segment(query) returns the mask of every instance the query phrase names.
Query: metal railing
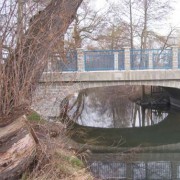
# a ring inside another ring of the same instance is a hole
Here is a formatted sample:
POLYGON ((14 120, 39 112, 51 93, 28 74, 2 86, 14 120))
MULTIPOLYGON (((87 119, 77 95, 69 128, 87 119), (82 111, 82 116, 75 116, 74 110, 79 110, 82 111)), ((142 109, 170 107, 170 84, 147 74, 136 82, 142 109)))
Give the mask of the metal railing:
POLYGON ((118 54, 118 70, 125 70, 125 59, 124 50, 120 50, 115 52, 119 53, 118 54))
POLYGON ((141 50, 132 49, 130 52, 131 66, 131 70, 135 70, 150 69, 172 69, 172 49, 144 49, 146 50, 140 49, 141 50))
POLYGON ((66 57, 62 57, 58 54, 54 54, 50 57, 50 61, 51 65, 50 71, 77 71, 99 71, 122 70, 134 70, 157 69, 171 69, 176 68, 180 68, 180 49, 178 52, 178 61, 173 55, 176 54, 173 49, 128 49, 131 51, 119 50, 104 50, 82 51, 78 51, 78 55, 76 51, 71 51, 67 53, 66 57), (177 61, 179 62, 177 66, 177 61))
POLYGON ((149 50, 141 50, 131 49, 130 52, 130 56, 131 70, 149 69, 147 68, 149 68, 149 50))
POLYGON ((153 69, 172 69, 172 49, 165 49, 163 50, 159 49, 155 49, 157 50, 152 50, 153 65, 153 69))
POLYGON ((100 179, 106 180, 115 179, 135 179, 142 180, 146 179, 153 180, 166 180, 179 179, 180 177, 180 162, 175 161, 150 161, 146 162, 142 161, 138 161, 130 163, 117 162, 103 161, 96 161, 89 164, 89 169, 95 178, 100 179))
POLYGON ((55 72, 68 71, 76 71, 78 70, 77 65, 77 52, 75 51, 70 51, 63 57, 62 55, 58 54, 54 54, 50 56, 50 62, 49 60, 50 67, 47 67, 47 71, 55 72))
POLYGON ((96 51, 84 51, 84 59, 85 67, 85 71, 97 71, 101 70, 99 71, 106 70, 114 70, 114 52, 111 50, 100 50, 96 51))

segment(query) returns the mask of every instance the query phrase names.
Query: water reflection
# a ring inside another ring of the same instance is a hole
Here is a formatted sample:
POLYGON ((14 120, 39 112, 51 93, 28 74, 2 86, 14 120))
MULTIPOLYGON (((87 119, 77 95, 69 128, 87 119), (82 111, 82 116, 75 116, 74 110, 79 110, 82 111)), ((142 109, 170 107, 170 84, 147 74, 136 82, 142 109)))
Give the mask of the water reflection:
POLYGON ((127 179, 140 180, 144 180, 148 179, 151 180, 170 180, 179 178, 180 175, 178 171, 178 174, 176 169, 180 166, 180 162, 178 162, 178 166, 177 167, 177 163, 172 163, 174 162, 166 161, 146 162, 135 162, 131 164, 128 164, 120 162, 111 162, 95 161, 90 165, 90 169, 96 178, 105 179, 127 179))
MULTIPOLYGON (((131 96, 135 91, 139 91, 139 89, 134 91, 134 87, 128 87, 123 88, 116 87, 103 89, 101 88, 87 90, 84 90, 77 94, 70 100, 69 107, 68 115, 69 115, 71 119, 76 119, 77 123, 84 126, 98 127, 109 128, 117 128, 138 127, 142 127, 149 126, 157 124, 161 121, 168 116, 168 111, 160 109, 145 108, 130 100, 131 96)), ((137 100, 141 95, 136 95, 137 100)))
POLYGON ((157 124, 163 120, 168 116, 168 111, 166 111, 159 109, 151 109, 145 108, 136 104, 137 103, 133 103, 134 107, 133 105, 132 111, 131 122, 130 126, 127 127, 142 127, 151 126, 157 124))
POLYGON ((152 180, 176 180, 180 179, 180 158, 179 153, 155 153, 149 152, 151 153, 142 153, 134 154, 134 159, 130 159, 130 161, 124 160, 118 157, 125 156, 127 156, 127 154, 119 153, 97 154, 93 154, 89 157, 88 162, 89 169, 93 174, 95 178, 100 179, 107 179, 109 180, 120 179, 147 180, 147 179, 152 180))
POLYGON ((156 180, 160 179, 163 180, 167 179, 169 180, 180 179, 180 138, 179 134, 180 130, 180 111, 172 108, 158 108, 156 109, 143 107, 134 102, 141 95, 137 93, 141 90, 133 87, 128 87, 121 89, 114 88, 106 89, 84 90, 72 98, 68 103, 69 108, 66 109, 70 117, 77 120, 78 124, 75 124, 72 131, 76 132, 72 135, 72 139, 92 152, 88 160, 89 167, 95 178, 102 179, 125 179, 144 180, 149 179, 156 180), (132 94, 136 94, 136 97, 132 97, 132 94), (132 151, 132 147, 137 149, 132 151))
POLYGON ((148 179, 151 180, 171 180, 180 179, 180 158, 178 153, 147 153, 135 155, 137 160, 129 162, 126 162, 118 158, 122 156, 122 154, 113 153, 115 154, 104 154, 104 159, 102 154, 94 154, 93 156, 89 157, 88 163, 90 170, 94 175, 96 178, 103 179, 123 179, 144 180, 148 179))

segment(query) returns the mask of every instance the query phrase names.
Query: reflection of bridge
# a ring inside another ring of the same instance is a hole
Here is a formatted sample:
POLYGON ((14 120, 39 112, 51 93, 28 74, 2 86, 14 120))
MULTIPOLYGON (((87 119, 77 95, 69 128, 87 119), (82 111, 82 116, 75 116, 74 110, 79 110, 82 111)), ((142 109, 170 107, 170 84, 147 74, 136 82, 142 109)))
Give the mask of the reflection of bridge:
POLYGON ((34 104, 34 108, 45 116, 57 116, 59 113, 59 106, 62 99, 68 95, 78 91, 79 90, 87 88, 124 85, 144 85, 163 86, 180 88, 180 50, 176 47, 164 50, 160 49, 146 50, 130 50, 128 47, 121 50, 84 51, 78 48, 77 53, 69 53, 67 57, 62 61, 57 54, 49 61, 47 69, 44 73, 41 80, 36 94, 38 97, 39 101, 34 104))
POLYGON ((123 162, 123 156, 122 154, 118 153, 120 154, 98 154, 92 155, 96 157, 91 157, 89 164, 89 168, 92 173, 96 178, 103 179, 136 179, 140 180, 147 179, 154 179, 158 180, 158 179, 162 180, 166 179, 170 180, 171 179, 180 179, 180 162, 179 153, 149 153, 133 154, 133 158, 132 158, 131 154, 129 158, 128 158, 128 154, 123 155, 127 157, 123 162), (134 157, 137 160, 133 160, 134 157))

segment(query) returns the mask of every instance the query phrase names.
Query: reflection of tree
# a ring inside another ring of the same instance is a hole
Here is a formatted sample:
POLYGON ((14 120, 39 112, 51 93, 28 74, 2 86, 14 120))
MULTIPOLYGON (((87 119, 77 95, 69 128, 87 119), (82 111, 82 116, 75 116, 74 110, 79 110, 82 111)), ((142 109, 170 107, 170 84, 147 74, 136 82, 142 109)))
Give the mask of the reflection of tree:
POLYGON ((158 123, 164 119, 167 115, 167 113, 163 111, 162 111, 159 109, 147 109, 143 107, 138 105, 139 104, 134 103, 134 105, 132 111, 132 117, 131 119, 132 127, 137 127, 135 126, 141 127, 150 126, 158 123))
POLYGON ((162 112, 156 110, 147 109, 135 103, 129 102, 129 97, 132 96, 131 92, 136 95, 140 88, 134 88, 134 86, 120 86, 116 87, 108 87, 100 88, 86 89, 79 92, 77 96, 70 96, 64 99, 61 105, 61 118, 66 119, 67 114, 72 119, 75 121, 79 121, 80 123, 85 125, 90 124, 87 122, 90 118, 92 121, 91 126, 98 126, 93 124, 103 124, 99 126, 105 127, 113 127, 117 128, 122 127, 120 128, 127 127, 143 127, 152 125, 156 124, 165 118, 165 115, 162 116, 162 112), (156 118, 158 112, 159 114, 158 118, 156 118))
POLYGON ((60 118, 63 119, 68 119, 69 117, 68 118, 68 114, 73 108, 75 109, 71 117, 74 120, 76 120, 81 117, 83 109, 84 109, 85 99, 85 98, 87 95, 87 90, 83 90, 79 92, 77 98, 75 98, 71 104, 70 101, 72 98, 72 96, 68 96, 61 102, 60 107, 60 118))
POLYGON ((115 127, 124 127, 128 126, 130 122, 129 120, 131 115, 129 112, 131 110, 132 106, 128 99, 128 96, 131 92, 133 88, 130 86, 125 86, 121 87, 109 87, 101 88, 87 89, 79 92, 78 96, 77 97, 72 104, 69 101, 69 97, 65 98, 61 104, 61 117, 65 117, 63 116, 74 109, 72 117, 74 120, 81 119, 83 110, 87 110, 87 114, 89 113, 87 109, 90 108, 92 111, 97 113, 98 119, 104 115, 106 115, 106 117, 110 117, 112 120, 112 126, 115 127), (89 107, 85 107, 85 106, 85 105, 89 107))
POLYGON ((132 112, 132 117, 131 121, 132 123, 132 127, 136 127, 136 126, 141 127, 150 126, 148 125, 152 125, 155 123, 152 120, 152 111, 151 109, 147 109, 143 107, 138 105, 139 104, 134 103, 134 106, 132 112))
POLYGON ((132 89, 132 87, 128 86, 124 86, 122 87, 114 87, 98 88, 94 91, 89 94, 92 106, 94 109, 98 110, 99 116, 103 115, 105 113, 110 117, 112 118, 113 126, 114 127, 127 127, 129 124, 130 115, 129 111, 131 110, 132 106, 128 99, 128 95, 131 93, 132 89))

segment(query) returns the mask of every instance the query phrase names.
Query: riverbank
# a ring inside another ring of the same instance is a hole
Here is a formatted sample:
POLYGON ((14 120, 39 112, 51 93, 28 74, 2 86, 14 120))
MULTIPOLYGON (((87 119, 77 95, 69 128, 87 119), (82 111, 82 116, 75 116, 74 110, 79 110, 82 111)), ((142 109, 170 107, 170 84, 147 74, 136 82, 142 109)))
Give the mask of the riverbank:
POLYGON ((34 162, 30 168, 23 174, 21 180, 41 180, 50 179, 57 180, 61 179, 66 180, 82 180, 86 179, 90 180, 93 179, 91 175, 87 170, 81 158, 84 157, 83 153, 79 153, 70 148, 72 145, 68 139, 66 135, 68 131, 65 126, 58 122, 48 122, 40 118, 37 114, 33 112, 28 117, 31 126, 35 133, 37 137, 39 142, 37 152, 37 156, 34 162))

